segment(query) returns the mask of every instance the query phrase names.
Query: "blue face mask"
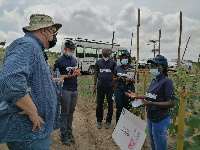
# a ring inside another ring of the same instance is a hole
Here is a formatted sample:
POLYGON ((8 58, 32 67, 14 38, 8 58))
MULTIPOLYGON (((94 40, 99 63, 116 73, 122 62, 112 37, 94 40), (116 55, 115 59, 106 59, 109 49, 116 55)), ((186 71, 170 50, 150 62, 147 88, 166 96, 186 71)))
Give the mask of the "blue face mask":
POLYGON ((157 70, 159 69, 150 69, 150 73, 154 76, 157 76, 161 73, 157 70))
POLYGON ((122 65, 127 65, 128 63, 128 59, 122 59, 121 61, 122 65))
POLYGON ((67 56, 72 57, 74 53, 68 52, 67 51, 67 56))

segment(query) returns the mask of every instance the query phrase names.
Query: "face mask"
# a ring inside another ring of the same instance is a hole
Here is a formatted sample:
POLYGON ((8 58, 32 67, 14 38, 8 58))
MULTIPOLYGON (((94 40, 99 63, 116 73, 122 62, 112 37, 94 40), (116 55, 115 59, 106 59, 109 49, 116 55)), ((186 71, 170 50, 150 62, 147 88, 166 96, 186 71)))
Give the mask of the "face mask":
POLYGON ((108 61, 109 57, 105 57, 103 56, 102 58, 104 61, 108 61))
POLYGON ((121 61, 122 65, 127 65, 128 63, 128 59, 122 59, 121 61))
POLYGON ((51 48, 55 46, 57 41, 57 39, 55 35, 53 35, 53 40, 52 41, 48 41, 49 43, 49 48, 51 48))
POLYGON ((161 73, 157 70, 159 69, 150 69, 150 73, 154 76, 157 76, 161 73))
POLYGON ((67 56, 72 57, 74 53, 68 52, 67 51, 67 56))

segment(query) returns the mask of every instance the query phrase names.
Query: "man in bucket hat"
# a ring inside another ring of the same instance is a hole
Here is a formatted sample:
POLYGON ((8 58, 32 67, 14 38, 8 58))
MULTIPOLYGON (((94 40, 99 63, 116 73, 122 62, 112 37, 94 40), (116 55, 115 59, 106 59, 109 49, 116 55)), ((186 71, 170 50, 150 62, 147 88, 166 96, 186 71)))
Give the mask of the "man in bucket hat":
POLYGON ((23 27, 23 31, 25 32, 25 36, 15 40, 9 46, 6 51, 0 73, 0 143, 7 143, 9 149, 12 150, 24 149, 45 150, 50 149, 50 135, 53 130, 60 128, 59 103, 58 94, 54 82, 43 54, 45 49, 49 49, 56 45, 57 40, 56 36, 59 29, 63 25, 53 22, 51 17, 43 14, 34 14, 30 16, 30 21, 29 26, 23 27))

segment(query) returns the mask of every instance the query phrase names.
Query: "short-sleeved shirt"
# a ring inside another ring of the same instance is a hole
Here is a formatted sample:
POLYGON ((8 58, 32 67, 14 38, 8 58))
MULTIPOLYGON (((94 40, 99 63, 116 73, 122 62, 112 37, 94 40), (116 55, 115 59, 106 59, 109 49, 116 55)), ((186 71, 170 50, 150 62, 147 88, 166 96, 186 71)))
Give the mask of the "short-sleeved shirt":
MULTIPOLYGON (((64 53, 62 56, 57 59, 54 65, 54 72, 56 68, 58 68, 60 72, 61 75, 66 75, 70 72, 67 69, 67 67, 77 67, 77 62, 75 58, 73 57, 67 57, 64 53)), ((66 90, 73 91, 77 91, 77 85, 78 87, 77 80, 77 76, 73 76, 75 77, 68 78, 64 78, 63 88, 61 89, 66 90)))
MULTIPOLYGON (((116 77, 120 77, 118 75, 118 73, 127 74, 127 72, 125 70, 124 65, 119 65, 115 68, 114 72, 114 76, 116 77)), ((126 87, 134 86, 134 83, 132 82, 128 82, 128 83, 122 80, 119 80, 117 83, 117 87, 124 87, 128 86, 126 87)), ((133 70, 136 68, 132 65, 129 65, 127 69, 126 67, 126 70, 133 70)))
POLYGON ((115 61, 113 59, 109 58, 108 61, 104 61, 103 59, 98 60, 95 64, 95 71, 98 71, 98 86, 113 86, 113 76, 114 70, 117 65, 115 61))
MULTIPOLYGON (((172 81, 168 77, 163 74, 161 75, 160 75, 154 79, 152 81, 147 91, 146 92, 146 99, 147 101, 158 102, 164 102, 169 100, 170 99, 175 99, 174 89, 172 81)), ((152 106, 147 106, 146 109, 147 113, 147 117, 153 122, 159 122, 163 120, 169 116, 169 108, 161 108, 151 105, 152 106)))

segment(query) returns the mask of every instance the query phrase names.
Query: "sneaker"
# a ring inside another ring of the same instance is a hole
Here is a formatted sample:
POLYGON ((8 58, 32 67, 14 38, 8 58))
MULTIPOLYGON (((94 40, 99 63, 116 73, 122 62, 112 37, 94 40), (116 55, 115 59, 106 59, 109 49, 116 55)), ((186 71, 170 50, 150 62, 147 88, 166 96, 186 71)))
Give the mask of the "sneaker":
POLYGON ((102 123, 101 122, 97 122, 97 128, 100 129, 102 128, 102 123))
POLYGON ((62 143, 68 146, 71 146, 72 142, 71 144, 70 139, 68 135, 69 134, 64 134, 66 135, 61 135, 61 139, 62 143))
POLYGON ((68 138, 69 138, 71 143, 75 143, 75 139, 72 133, 72 131, 71 131, 69 132, 68 133, 68 138))
POLYGON ((106 123, 105 128, 108 129, 111 127, 111 123, 107 122, 106 123))

